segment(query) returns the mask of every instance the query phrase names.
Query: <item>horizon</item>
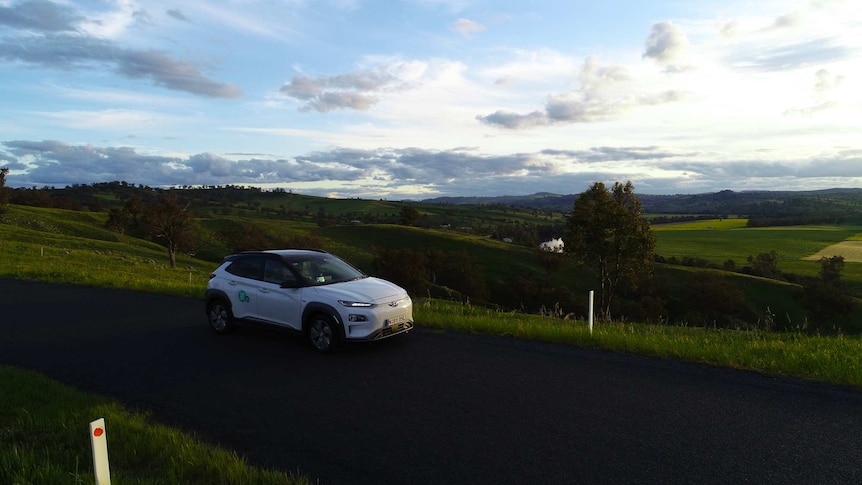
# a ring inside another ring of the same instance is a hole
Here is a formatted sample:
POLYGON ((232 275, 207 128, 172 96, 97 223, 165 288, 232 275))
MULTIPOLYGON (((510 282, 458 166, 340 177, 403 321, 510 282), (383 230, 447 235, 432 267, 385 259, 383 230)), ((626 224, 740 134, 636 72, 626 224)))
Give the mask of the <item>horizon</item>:
MULTIPOLYGON (((400 199, 391 199, 384 197, 361 197, 357 196, 345 197, 340 197, 295 191, 291 189, 279 187, 266 188, 253 185, 230 184, 224 185, 192 185, 152 186, 121 180, 112 181, 71 184, 62 187, 50 186, 33 187, 8 185, 7 187, 28 190, 58 190, 73 189, 76 185, 94 187, 101 184, 125 184, 129 187, 154 190, 215 190, 232 187, 244 190, 259 190, 265 193, 281 192, 285 194, 348 200, 352 199, 361 200, 383 200, 393 202, 414 202, 419 203, 433 201, 437 199, 481 199, 545 197, 576 197, 583 192, 561 193, 554 193, 545 191, 526 194, 506 194, 479 196, 473 195, 438 196, 421 199, 404 198, 400 199)), ((759 189, 741 190, 723 189, 709 192, 660 194, 635 192, 636 196, 672 197, 679 196, 696 196, 711 195, 723 192, 729 192, 737 194, 758 193, 800 193, 804 194, 837 191, 848 192, 857 191, 862 192, 862 187, 832 187, 823 189, 777 190, 759 189)))
POLYGON ((690 195, 723 191, 809 191, 862 185, 862 92, 854 88, 862 83, 862 10, 851 0, 760 0, 741 3, 620 0, 578 3, 555 0, 526 4, 509 0, 330 0, 318 2, 169 3, 158 0, 13 0, 0 3, 0 104, 7 118, 1 121, 0 166, 10 167, 9 187, 44 187, 128 180, 159 188, 186 185, 244 185, 326 197, 402 200, 447 197, 527 196, 540 192, 577 195, 595 182, 631 181, 639 195, 690 195))

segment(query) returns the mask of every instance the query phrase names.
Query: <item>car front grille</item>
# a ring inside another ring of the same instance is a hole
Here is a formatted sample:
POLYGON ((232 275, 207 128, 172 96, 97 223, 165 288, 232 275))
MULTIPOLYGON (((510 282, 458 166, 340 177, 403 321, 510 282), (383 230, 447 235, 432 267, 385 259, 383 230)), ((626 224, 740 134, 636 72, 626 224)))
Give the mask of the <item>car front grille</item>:
POLYGON ((388 337, 412 329, 414 325, 413 322, 406 321, 383 328, 375 337, 375 339, 380 339, 388 337))

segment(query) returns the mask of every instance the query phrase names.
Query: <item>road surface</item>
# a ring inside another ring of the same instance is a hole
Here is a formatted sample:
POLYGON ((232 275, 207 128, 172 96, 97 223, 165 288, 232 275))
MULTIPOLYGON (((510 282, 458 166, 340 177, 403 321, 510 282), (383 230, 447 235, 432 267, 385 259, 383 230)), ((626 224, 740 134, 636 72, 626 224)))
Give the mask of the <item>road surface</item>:
POLYGON ((745 483, 862 483, 862 391, 698 365, 480 335, 469 335, 418 328, 409 335, 372 344, 347 346, 335 355, 317 355, 295 336, 269 328, 242 327, 230 336, 217 336, 208 329, 201 300, 65 285, 0 279, 0 363, 32 369, 84 390, 115 398, 133 409, 150 411, 156 420, 195 433, 199 438, 232 449, 256 464, 277 469, 301 471, 325 484, 400 484, 745 483))

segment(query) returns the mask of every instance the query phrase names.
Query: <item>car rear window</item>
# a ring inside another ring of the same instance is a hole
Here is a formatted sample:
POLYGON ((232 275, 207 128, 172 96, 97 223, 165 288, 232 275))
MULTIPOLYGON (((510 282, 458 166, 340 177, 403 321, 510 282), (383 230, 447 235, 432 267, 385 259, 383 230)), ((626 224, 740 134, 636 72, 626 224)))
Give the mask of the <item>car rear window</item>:
POLYGON ((225 270, 230 273, 240 277, 258 279, 262 279, 264 258, 254 257, 249 258, 239 258, 229 265, 225 270))

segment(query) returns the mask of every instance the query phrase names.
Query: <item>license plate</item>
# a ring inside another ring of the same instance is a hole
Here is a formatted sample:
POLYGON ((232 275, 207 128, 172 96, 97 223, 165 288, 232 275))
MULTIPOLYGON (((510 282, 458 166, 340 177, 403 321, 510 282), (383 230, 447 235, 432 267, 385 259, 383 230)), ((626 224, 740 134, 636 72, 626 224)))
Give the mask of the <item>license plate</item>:
POLYGON ((406 321, 406 317, 404 316, 398 316, 390 319, 385 320, 384 322, 384 326, 387 327, 392 325, 396 325, 402 323, 406 321))

